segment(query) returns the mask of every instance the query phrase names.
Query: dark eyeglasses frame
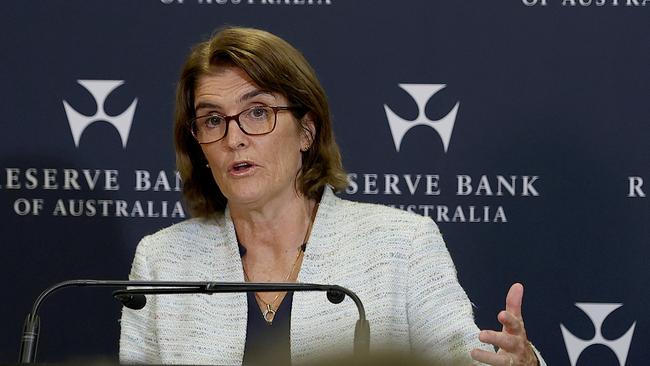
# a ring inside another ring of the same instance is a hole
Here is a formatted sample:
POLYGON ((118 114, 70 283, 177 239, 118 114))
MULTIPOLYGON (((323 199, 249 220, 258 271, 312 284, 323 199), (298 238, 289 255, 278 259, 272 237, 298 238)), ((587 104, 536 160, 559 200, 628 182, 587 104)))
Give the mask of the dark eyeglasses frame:
POLYGON ((245 134, 251 136, 259 136, 268 134, 274 131, 277 123, 277 112, 283 110, 296 110, 303 107, 295 105, 283 106, 278 106, 256 105, 245 109, 234 115, 228 116, 217 113, 213 113, 195 117, 188 121, 188 127, 195 140, 200 144, 210 144, 224 139, 227 135, 230 123, 231 120, 235 120, 240 130, 245 134), (249 133, 243 128, 239 119, 240 115, 256 107, 262 107, 271 108, 274 113, 274 118, 273 127, 268 132, 262 133, 249 133), (226 128, 223 136, 216 140, 208 142, 199 142, 192 126, 199 119, 205 117, 212 116, 217 115, 223 117, 225 120, 226 128))

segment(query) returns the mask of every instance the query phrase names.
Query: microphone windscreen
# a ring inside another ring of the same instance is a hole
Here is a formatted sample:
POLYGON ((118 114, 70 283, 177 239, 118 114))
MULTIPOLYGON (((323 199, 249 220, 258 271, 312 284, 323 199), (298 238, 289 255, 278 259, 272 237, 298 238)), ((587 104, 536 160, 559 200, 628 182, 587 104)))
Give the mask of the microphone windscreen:
POLYGON ((143 308, 146 304, 146 299, 145 295, 139 294, 118 294, 114 297, 121 302, 123 306, 135 310, 139 310, 143 308))

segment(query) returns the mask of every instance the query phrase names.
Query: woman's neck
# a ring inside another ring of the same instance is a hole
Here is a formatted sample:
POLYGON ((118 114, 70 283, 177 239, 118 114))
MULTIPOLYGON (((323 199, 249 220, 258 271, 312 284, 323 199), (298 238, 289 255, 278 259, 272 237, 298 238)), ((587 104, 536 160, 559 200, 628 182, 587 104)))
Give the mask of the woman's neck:
POLYGON ((312 220, 312 214, 315 209, 316 202, 302 195, 293 194, 288 198, 275 200, 257 207, 230 205, 230 212, 240 244, 251 250, 273 253, 279 255, 286 253, 293 253, 306 239, 312 220))

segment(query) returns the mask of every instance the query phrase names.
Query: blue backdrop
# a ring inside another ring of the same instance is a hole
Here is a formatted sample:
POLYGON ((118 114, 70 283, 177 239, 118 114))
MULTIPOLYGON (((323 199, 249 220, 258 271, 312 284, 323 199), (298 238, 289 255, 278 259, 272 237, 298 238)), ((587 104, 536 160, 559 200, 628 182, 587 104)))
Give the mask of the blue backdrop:
MULTIPOLYGON (((391 205, 433 217, 439 224, 457 267, 460 281, 473 302, 479 327, 498 328, 496 317, 512 281, 525 283, 524 314, 530 339, 539 347, 550 365, 643 365, 650 357, 647 306, 650 301, 649 240, 650 142, 650 2, 641 0, 384 1, 306 0, 96 0, 4 1, 0 6, 0 42, 3 46, 0 73, 0 209, 2 241, 0 272, 6 283, 1 305, 0 362, 16 361, 22 323, 38 293, 55 282, 75 278, 126 278, 139 238, 185 218, 175 172, 171 133, 175 82, 188 49, 222 25, 254 26, 276 33, 303 51, 317 72, 330 98, 336 134, 351 179, 345 198, 391 205), (574 337, 589 341, 581 345, 574 337)), ((91 357, 116 358, 120 309, 105 289, 82 289, 57 292, 43 307, 39 360, 52 362, 91 357)))

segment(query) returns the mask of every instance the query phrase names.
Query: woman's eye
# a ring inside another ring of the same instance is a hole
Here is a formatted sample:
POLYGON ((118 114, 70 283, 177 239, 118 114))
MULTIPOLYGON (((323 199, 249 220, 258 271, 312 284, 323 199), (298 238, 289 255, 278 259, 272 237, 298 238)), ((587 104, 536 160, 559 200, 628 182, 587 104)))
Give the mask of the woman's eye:
POLYGON ((217 127, 223 123, 223 117, 214 115, 216 116, 209 116, 205 117, 205 121, 204 125, 207 127, 214 128, 212 127, 217 127))
POLYGON ((268 115, 268 111, 267 108, 263 107, 253 107, 249 112, 249 116, 256 119, 266 119, 268 115))

